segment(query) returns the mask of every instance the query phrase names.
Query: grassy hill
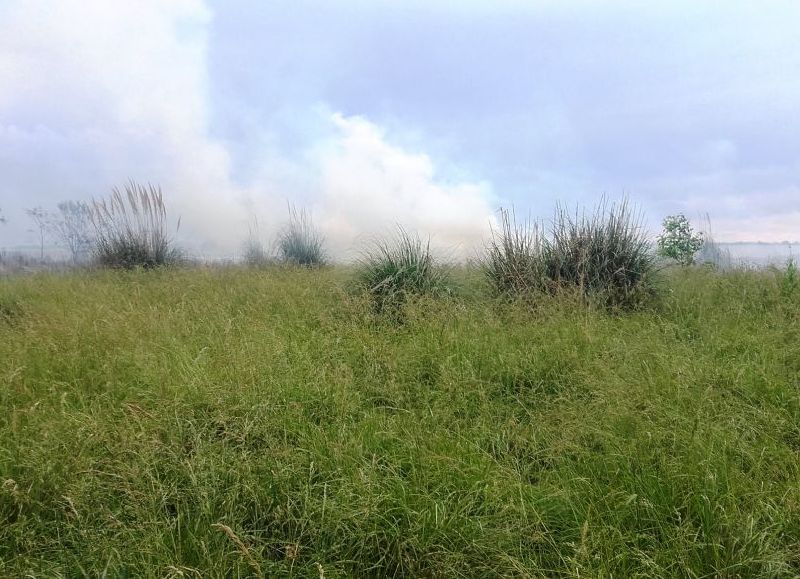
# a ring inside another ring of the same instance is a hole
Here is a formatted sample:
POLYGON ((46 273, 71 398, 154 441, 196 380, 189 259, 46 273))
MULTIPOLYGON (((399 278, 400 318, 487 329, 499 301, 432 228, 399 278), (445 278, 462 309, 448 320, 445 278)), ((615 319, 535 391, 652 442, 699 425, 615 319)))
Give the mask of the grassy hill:
POLYGON ((300 577, 385 576, 797 576, 800 572, 800 290, 792 290, 773 272, 674 271, 666 277, 664 299, 648 310, 624 314, 605 313, 564 298, 542 298, 532 305, 500 303, 485 296, 473 271, 460 271, 452 297, 419 300, 405 306, 401 320, 375 314, 367 302, 348 290, 349 270, 277 268, 259 270, 189 269, 29 276, 0 282, 0 576, 295 576, 300 577))

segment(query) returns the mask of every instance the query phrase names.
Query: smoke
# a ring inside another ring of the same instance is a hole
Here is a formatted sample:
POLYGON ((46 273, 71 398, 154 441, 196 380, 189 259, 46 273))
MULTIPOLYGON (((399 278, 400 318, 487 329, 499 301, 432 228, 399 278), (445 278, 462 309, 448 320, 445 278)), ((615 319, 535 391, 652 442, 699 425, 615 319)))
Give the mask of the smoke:
POLYGON ((336 137, 320 158, 320 196, 314 205, 321 218, 320 225, 338 253, 345 254, 353 250, 352 243, 361 241, 363 237, 379 235, 397 224, 416 229, 431 237, 433 244, 465 256, 487 232, 492 216, 490 187, 487 183, 443 182, 437 180, 433 163, 425 153, 410 153, 387 142, 381 129, 365 119, 334 114, 330 120, 339 131, 336 137))
POLYGON ((256 218, 267 241, 286 216, 286 202, 309 206, 336 257, 351 255, 365 235, 380 234, 396 222, 433 236, 435 242, 463 254, 481 238, 491 220, 491 191, 486 183, 450 182, 438 178, 432 159, 422 152, 409 152, 389 142, 384 131, 366 119, 330 112, 306 111, 313 123, 306 128, 306 146, 298 151, 264 150, 263 167, 244 180, 235 171, 232 157, 224 142, 213 138, 207 69, 208 29, 213 15, 201 0, 59 1, 29 0, 12 2, 0 8, 0 170, 5 177, 0 185, 0 203, 10 223, 0 231, 6 246, 26 239, 23 208, 38 205, 53 207, 58 201, 101 196, 131 178, 162 185, 170 215, 181 218, 180 240, 191 249, 207 255, 230 255, 241 249, 249 224, 256 218))

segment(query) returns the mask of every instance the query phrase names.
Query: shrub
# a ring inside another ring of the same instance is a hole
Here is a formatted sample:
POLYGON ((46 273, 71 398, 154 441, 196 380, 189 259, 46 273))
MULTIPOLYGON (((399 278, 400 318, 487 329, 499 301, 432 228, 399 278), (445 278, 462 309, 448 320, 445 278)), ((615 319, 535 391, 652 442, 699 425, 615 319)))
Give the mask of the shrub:
POLYGON ((663 230, 657 240, 658 251, 659 255, 676 260, 683 266, 693 265, 695 254, 703 247, 703 235, 694 231, 688 219, 682 214, 666 216, 663 222, 663 230))
POLYGON ((143 267, 148 268, 174 263, 179 259, 179 253, 173 246, 167 232, 167 224, 166 211, 161 190, 151 185, 146 187, 131 181, 124 188, 124 193, 114 187, 110 198, 99 201, 93 201, 90 215, 95 234, 94 256, 98 264, 108 267, 121 268, 143 267))
POLYGON ((640 305, 655 293, 655 259, 645 232, 641 225, 641 216, 633 214, 627 201, 609 207, 604 200, 591 216, 571 214, 562 207, 557 208, 549 238, 545 238, 543 245, 543 264, 546 280, 551 290, 574 288, 583 296, 592 296, 605 306, 631 308, 640 305))
POLYGON ((542 236, 537 224, 523 223, 518 225, 514 211, 499 209, 500 227, 498 231, 493 229, 483 264, 483 271, 493 291, 498 295, 511 296, 526 294, 544 288, 544 272, 542 256, 542 236))
POLYGON ((303 209, 299 211, 290 205, 289 210, 289 222, 279 233, 277 243, 280 260, 285 263, 304 266, 320 266, 325 264, 326 258, 324 247, 324 239, 313 225, 310 214, 303 209))
POLYGON ((410 295, 439 295, 448 291, 446 272, 433 256, 430 249, 430 240, 423 242, 417 234, 413 234, 399 226, 396 235, 388 240, 379 240, 362 257, 357 277, 358 285, 369 293, 378 311, 394 308, 404 303, 410 295))

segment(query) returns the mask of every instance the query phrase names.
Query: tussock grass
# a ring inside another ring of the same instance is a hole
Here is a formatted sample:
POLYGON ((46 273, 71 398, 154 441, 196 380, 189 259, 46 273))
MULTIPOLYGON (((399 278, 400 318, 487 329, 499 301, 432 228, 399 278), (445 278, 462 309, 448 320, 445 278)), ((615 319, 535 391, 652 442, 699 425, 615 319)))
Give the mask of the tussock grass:
POLYGON ((160 188, 150 185, 145 186, 132 181, 125 185, 123 191, 115 188, 109 198, 93 201, 90 212, 90 216, 94 231, 94 258, 99 265, 107 267, 128 269, 136 267, 150 268, 170 264, 179 260, 181 254, 173 245, 167 231, 167 220, 166 209, 160 188))
POLYGON ((591 215, 572 213, 562 206, 557 208, 551 229, 544 245, 544 260, 546 276, 549 282, 557 288, 572 288, 609 306, 630 309, 648 303, 657 292, 655 256, 646 232, 641 223, 641 214, 636 214, 625 199, 619 204, 608 204, 604 199, 591 215))
POLYGON ((495 294, 511 297, 529 294, 545 290, 545 271, 543 255, 544 241, 537 223, 524 222, 518 223, 514 211, 501 208, 499 212, 500 226, 498 231, 493 230, 482 266, 485 275, 491 288, 495 294))
POLYGON ((247 267, 264 267, 274 263, 274 259, 272 258, 262 242, 258 222, 255 218, 249 228, 248 235, 243 244, 242 260, 247 267))
POLYGON ((370 576, 794 577, 800 573, 800 340, 800 295, 783 291, 781 278, 771 272, 715 272, 699 268, 669 273, 669 289, 658 309, 614 316, 549 294, 542 297, 542 308, 478 298, 410 302, 405 325, 371 323, 369 304, 344 292, 348 272, 337 269, 159 269, 152 271, 103 271, 65 276, 39 275, 0 281, 0 295, 25 312, 0 330, 0 576, 370 576))
POLYGON ((324 238, 313 224, 310 213, 303 209, 297 210, 294 206, 289 206, 289 221, 279 233, 277 243, 279 259, 286 264, 312 267, 325 265, 327 259, 324 247, 324 238))
POLYGON ((500 229, 493 232, 484 258, 483 271, 495 294, 510 297, 535 297, 545 293, 576 295, 606 307, 632 309, 648 304, 658 293, 656 260, 649 240, 641 223, 641 216, 634 213, 626 201, 616 205, 602 201, 591 215, 570 212, 560 205, 556 210, 549 230, 543 232, 536 223, 518 222, 513 211, 500 209, 500 229))
POLYGON ((737 264, 733 258, 729 249, 722 246, 716 242, 709 214, 705 215, 700 232, 703 239, 703 243, 697 255, 696 263, 720 269, 724 271, 730 270, 743 264, 737 264))
POLYGON ((367 249, 361 259, 357 272, 357 285, 368 293, 378 311, 394 310, 406 303, 409 297, 420 296, 434 296, 448 293, 447 275, 445 268, 435 258, 430 247, 430 240, 423 241, 418 234, 407 231, 402 227, 398 227, 394 237, 376 240, 371 248, 367 249))
POLYGON ((243 263, 249 267, 264 267, 272 264, 274 260, 270 258, 269 254, 261 242, 257 239, 250 237, 245 242, 242 257, 243 263))

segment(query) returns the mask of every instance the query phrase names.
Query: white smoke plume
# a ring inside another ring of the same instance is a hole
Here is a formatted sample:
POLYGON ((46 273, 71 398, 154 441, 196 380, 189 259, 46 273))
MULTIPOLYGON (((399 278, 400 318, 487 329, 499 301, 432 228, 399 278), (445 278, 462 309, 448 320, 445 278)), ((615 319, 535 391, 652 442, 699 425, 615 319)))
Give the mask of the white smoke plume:
POLYGON ((10 223, 0 231, 0 247, 26 237, 23 207, 56 205, 57 201, 101 196, 130 179, 161 184, 172 217, 181 216, 180 239, 192 249, 208 255, 232 255, 240 249, 250 224, 256 216, 267 241, 286 215, 286 202, 309 206, 335 257, 352 255, 365 236, 378 235, 397 223, 433 236, 434 242, 464 255, 485 233, 492 215, 490 187, 484 183, 450 183, 437 178, 433 161, 422 152, 408 152, 390 143, 381 128, 365 119, 332 113, 316 116, 320 138, 299 155, 289 156, 276 149, 265 153, 264 166, 284 168, 279 172, 265 170, 244 182, 234 176, 231 156, 224 143, 212 137, 207 68, 208 30, 213 15, 201 0, 60 0, 16 0, 0 8, 0 162, 0 203, 10 223))

